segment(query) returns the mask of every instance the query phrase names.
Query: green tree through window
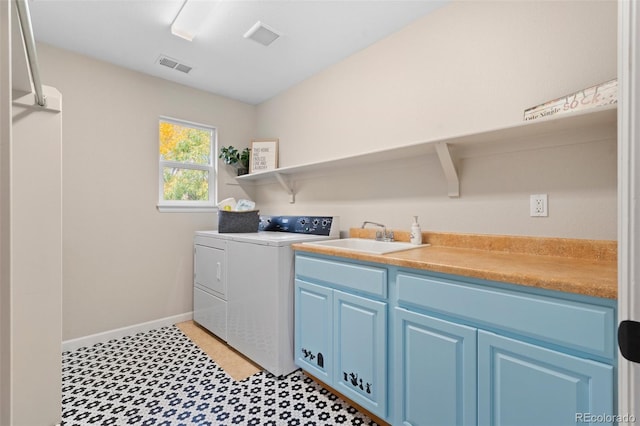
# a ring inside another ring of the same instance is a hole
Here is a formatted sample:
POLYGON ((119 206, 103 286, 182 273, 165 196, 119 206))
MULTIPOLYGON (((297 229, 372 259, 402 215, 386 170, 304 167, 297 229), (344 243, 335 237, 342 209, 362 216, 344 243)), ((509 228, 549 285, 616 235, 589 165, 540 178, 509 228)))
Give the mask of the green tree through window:
POLYGON ((213 163, 215 144, 215 129, 205 126, 164 118, 159 121, 159 148, 161 183, 160 194, 160 205, 181 206, 212 206, 215 169, 213 163))

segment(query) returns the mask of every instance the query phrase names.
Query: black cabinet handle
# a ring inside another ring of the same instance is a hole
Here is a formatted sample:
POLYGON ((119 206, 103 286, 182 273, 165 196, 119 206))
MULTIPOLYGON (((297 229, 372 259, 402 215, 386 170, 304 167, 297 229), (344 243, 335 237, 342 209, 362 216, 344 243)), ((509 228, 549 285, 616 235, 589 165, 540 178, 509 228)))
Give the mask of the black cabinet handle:
POLYGON ((640 363, 640 322, 628 320, 624 320, 619 324, 618 333, 618 344, 622 355, 631 362, 640 363))

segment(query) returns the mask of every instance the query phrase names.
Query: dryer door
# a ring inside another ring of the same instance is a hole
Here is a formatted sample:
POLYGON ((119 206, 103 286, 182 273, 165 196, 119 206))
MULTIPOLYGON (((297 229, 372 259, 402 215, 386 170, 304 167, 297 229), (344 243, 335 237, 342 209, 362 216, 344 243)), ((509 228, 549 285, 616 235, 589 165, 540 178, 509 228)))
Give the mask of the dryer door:
POLYGON ((196 244, 195 247, 195 284, 204 287, 220 297, 226 300, 226 273, 225 250, 196 244))

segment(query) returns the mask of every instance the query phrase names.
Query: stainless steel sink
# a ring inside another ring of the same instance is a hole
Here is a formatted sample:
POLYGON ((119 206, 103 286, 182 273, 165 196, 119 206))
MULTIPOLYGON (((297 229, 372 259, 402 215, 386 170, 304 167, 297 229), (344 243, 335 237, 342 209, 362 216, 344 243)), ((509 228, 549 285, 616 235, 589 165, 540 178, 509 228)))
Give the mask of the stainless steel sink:
POLYGON ((425 245, 416 245, 404 242, 386 241, 379 241, 370 239, 350 238, 344 239, 328 240, 313 242, 304 242, 303 244, 308 245, 332 248, 350 251, 374 254, 383 254, 423 247, 425 245))

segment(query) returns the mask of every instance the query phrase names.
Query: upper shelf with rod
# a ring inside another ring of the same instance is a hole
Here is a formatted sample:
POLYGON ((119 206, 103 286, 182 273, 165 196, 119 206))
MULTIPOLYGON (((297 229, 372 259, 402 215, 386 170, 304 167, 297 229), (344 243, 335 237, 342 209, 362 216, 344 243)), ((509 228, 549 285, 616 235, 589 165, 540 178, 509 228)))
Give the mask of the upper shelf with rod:
POLYGON ((510 152, 552 146, 568 145, 606 139, 616 138, 617 120, 617 105, 609 105, 578 112, 564 114, 480 132, 431 140, 354 155, 293 166, 283 167, 277 169, 240 176, 235 179, 241 184, 250 184, 278 182, 289 195, 291 204, 295 202, 295 178, 310 173, 399 160, 432 153, 437 153, 447 182, 449 197, 456 197, 460 196, 459 169, 459 159, 483 153, 510 152))

